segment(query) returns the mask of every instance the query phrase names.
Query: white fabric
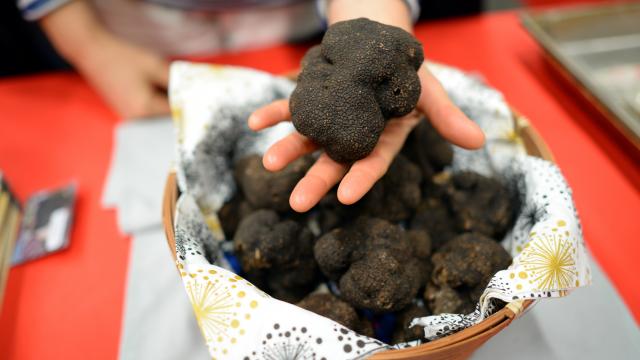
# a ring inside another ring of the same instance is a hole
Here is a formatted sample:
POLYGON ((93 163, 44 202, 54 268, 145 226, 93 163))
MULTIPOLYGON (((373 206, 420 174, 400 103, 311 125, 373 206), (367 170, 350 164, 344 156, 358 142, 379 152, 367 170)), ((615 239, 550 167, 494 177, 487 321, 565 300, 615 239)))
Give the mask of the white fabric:
POLYGON ((209 358, 206 349, 202 344, 200 332, 187 296, 184 292, 166 242, 161 222, 161 204, 164 184, 174 157, 174 132, 171 120, 165 117, 161 119, 124 122, 118 126, 114 132, 113 155, 103 194, 103 206, 116 208, 119 228, 125 233, 132 234, 126 294, 121 334, 120 358, 134 360, 171 360, 175 359, 196 360, 209 358))
POLYGON ((162 194, 167 174, 175 156, 174 146, 175 141, 172 121, 167 117, 152 120, 132 121, 122 123, 115 129, 113 152, 110 171, 105 184, 102 201, 103 206, 107 208, 117 208, 117 218, 119 227, 124 233, 132 234, 145 229, 161 226, 161 216, 162 194))
POLYGON ((590 258, 593 282, 591 286, 577 290, 569 296, 540 302, 526 314, 512 323, 509 327, 495 336, 472 356, 472 360, 514 359, 523 360, 571 360, 575 359, 588 360, 614 359, 621 360, 640 359, 640 330, 633 317, 602 270, 594 259, 590 258))
POLYGON ((134 236, 130 254, 127 285, 119 355, 121 360, 198 360, 210 358, 201 338, 200 332, 189 301, 172 260, 162 228, 159 227, 134 236))

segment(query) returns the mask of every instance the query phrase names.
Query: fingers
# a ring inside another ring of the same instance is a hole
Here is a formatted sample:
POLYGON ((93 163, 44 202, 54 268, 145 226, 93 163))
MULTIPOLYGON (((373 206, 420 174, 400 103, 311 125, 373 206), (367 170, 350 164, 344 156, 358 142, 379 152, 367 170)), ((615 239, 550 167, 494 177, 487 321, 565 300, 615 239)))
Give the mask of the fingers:
POLYGON ((294 131, 271 146, 263 156, 263 166, 270 171, 278 171, 286 167, 290 163, 300 157, 316 150, 319 147, 306 137, 294 131))
POLYGON ((282 99, 274 101, 270 104, 258 109, 249 117, 248 122, 249 128, 255 131, 258 131, 276 124, 283 121, 290 120, 291 116, 289 109, 289 99, 282 99))
POLYGON ((402 147, 404 142, 411 131, 420 121, 420 117, 417 114, 413 113, 405 117, 389 121, 376 146, 370 155, 354 163, 349 171, 341 182, 337 193, 339 201, 344 204, 349 205, 359 201, 387 171, 389 166, 402 147))
POLYGON ((331 159, 324 152, 309 170, 305 176, 300 180, 292 192, 290 199, 290 205, 296 212, 305 212, 309 210, 319 202, 322 198, 344 175, 347 172, 348 166, 336 162, 331 159))
POLYGON ((419 72, 422 90, 417 107, 427 115, 435 129, 445 138, 451 142, 466 149, 476 149, 482 147, 485 139, 484 134, 478 125, 472 121, 457 107, 450 100, 444 89, 439 82, 430 72, 424 64, 419 72))

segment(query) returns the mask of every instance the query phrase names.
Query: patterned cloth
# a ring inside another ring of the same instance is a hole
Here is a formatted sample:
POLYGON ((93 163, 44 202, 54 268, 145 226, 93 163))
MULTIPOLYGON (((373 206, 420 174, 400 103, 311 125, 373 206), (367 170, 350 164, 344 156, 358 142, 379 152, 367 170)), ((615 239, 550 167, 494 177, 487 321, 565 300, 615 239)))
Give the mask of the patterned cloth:
MULTIPOLYGON (((270 297, 231 271, 222 254, 225 241, 216 212, 233 194, 235 187, 231 173, 234 159, 249 153, 262 153, 271 143, 293 130, 289 122, 258 134, 250 132, 245 122, 250 112, 276 98, 286 97, 294 86, 288 81, 254 70, 177 62, 172 65, 169 95, 178 134, 178 161, 177 172, 182 195, 178 201, 176 213, 176 248, 177 264, 211 355, 215 358, 293 358, 289 355, 302 354, 298 358, 354 359, 363 358, 377 351, 417 345, 420 341, 392 346, 358 334, 330 320, 270 297)), ((474 170, 503 180, 514 185, 523 205, 513 228, 502 242, 515 259, 510 267, 495 274, 472 314, 443 314, 413 320, 413 326, 424 326, 425 341, 438 338, 476 324, 496 311, 495 298, 517 306, 523 300, 565 296, 573 289, 591 284, 591 277, 580 225, 568 186, 555 164, 527 155, 516 130, 511 111, 500 93, 486 86, 477 78, 446 66, 429 64, 431 70, 441 82, 454 102, 483 128, 487 138, 486 147, 477 151, 468 151, 455 147, 451 171, 474 170)))

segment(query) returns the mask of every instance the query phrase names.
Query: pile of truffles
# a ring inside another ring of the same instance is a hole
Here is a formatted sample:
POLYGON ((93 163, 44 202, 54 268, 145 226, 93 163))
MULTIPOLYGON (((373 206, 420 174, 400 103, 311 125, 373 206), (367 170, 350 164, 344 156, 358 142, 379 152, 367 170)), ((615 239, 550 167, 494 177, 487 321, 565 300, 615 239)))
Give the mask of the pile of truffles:
POLYGON ((512 224, 518 205, 511 195, 512 191, 500 181, 472 172, 450 173, 445 169, 452 161, 452 147, 424 120, 414 130, 387 173, 360 202, 349 206, 339 203, 334 189, 312 210, 303 214, 294 212, 288 205, 289 194, 313 163, 313 156, 307 156, 297 160, 280 172, 272 173, 263 168, 260 156, 254 155, 237 161, 234 175, 238 188, 237 195, 218 212, 227 238, 231 239, 244 276, 271 295, 332 319, 363 334, 372 335, 371 314, 396 314, 397 324, 390 341, 401 342, 422 338, 421 328, 407 328, 412 318, 443 313, 468 313, 474 310, 479 298, 491 277, 510 264, 511 258, 499 243, 512 224), (322 284, 327 284, 332 293, 314 291, 322 284))
MULTIPOLYGON (((254 154, 236 162, 234 176, 239 191, 218 213, 227 239, 231 239, 243 276, 271 295, 327 317, 365 335, 374 335, 372 321, 382 314, 395 314, 396 326, 390 341, 403 342, 422 338, 422 329, 407 327, 413 318, 442 313, 468 313, 472 311, 491 277, 510 264, 511 258, 498 242, 508 231, 519 208, 508 187, 499 181, 471 172, 449 173, 446 169, 453 159, 452 147, 424 119, 410 134, 403 148, 386 173, 358 203, 346 207, 337 200, 335 189, 328 194, 310 211, 301 215, 289 207, 289 194, 314 162, 312 154, 299 159, 275 174, 264 169, 260 157, 254 154), (331 291, 317 292, 320 284, 327 284, 331 291)), ((317 143, 336 161, 347 163, 363 158, 372 151, 388 119, 409 113, 415 106, 420 93, 420 82, 416 72, 424 61, 421 46, 411 35, 400 29, 364 19, 336 23, 327 32, 320 46, 311 49, 304 58, 302 72, 290 102, 293 122, 297 130, 317 143)))
POLYGON ((420 81, 417 72, 424 60, 421 44, 409 33, 399 28, 361 18, 336 23, 327 30, 320 45, 313 48, 305 55, 297 86, 290 99, 292 121, 296 129, 322 147, 331 158, 338 162, 349 163, 365 157, 372 151, 388 119, 405 115, 414 109, 421 92, 420 81))

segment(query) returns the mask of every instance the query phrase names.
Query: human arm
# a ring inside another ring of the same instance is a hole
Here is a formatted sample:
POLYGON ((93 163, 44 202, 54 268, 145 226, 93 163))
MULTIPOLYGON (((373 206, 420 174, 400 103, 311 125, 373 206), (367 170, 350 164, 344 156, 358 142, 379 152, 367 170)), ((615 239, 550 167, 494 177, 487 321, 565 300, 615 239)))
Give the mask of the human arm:
MULTIPOLYGON (((370 155, 350 165, 337 163, 323 153, 306 175, 297 185, 291 194, 290 205, 295 211, 304 212, 311 208, 339 181, 338 198, 344 204, 352 204, 358 201, 385 173, 410 132, 421 119, 415 112, 402 118, 389 121, 376 146, 370 155)), ((416 107, 418 111, 425 113, 436 129, 447 139, 453 143, 468 149, 480 148, 484 142, 484 136, 479 127, 465 116, 450 100, 441 85, 424 65, 418 70, 422 91, 416 107)), ((333 0, 328 3, 327 15, 329 24, 359 17, 364 17, 390 25, 400 27, 412 33, 412 24, 409 10, 404 1, 400 0, 333 0)), ((285 167, 288 163, 305 154, 316 150, 317 146, 301 134, 294 132, 272 146, 265 154, 263 160, 265 168, 272 171, 277 171, 285 167)), ((280 100, 256 111, 249 119, 249 126, 256 131, 290 118, 288 100, 280 100)))
POLYGON ((94 87, 112 108, 125 118, 137 118, 168 113, 169 108, 165 92, 168 79, 168 61, 147 50, 129 43, 109 33, 99 21, 90 6, 84 1, 76 0, 63 5, 46 14, 39 19, 40 25, 58 52, 78 70, 94 87))

